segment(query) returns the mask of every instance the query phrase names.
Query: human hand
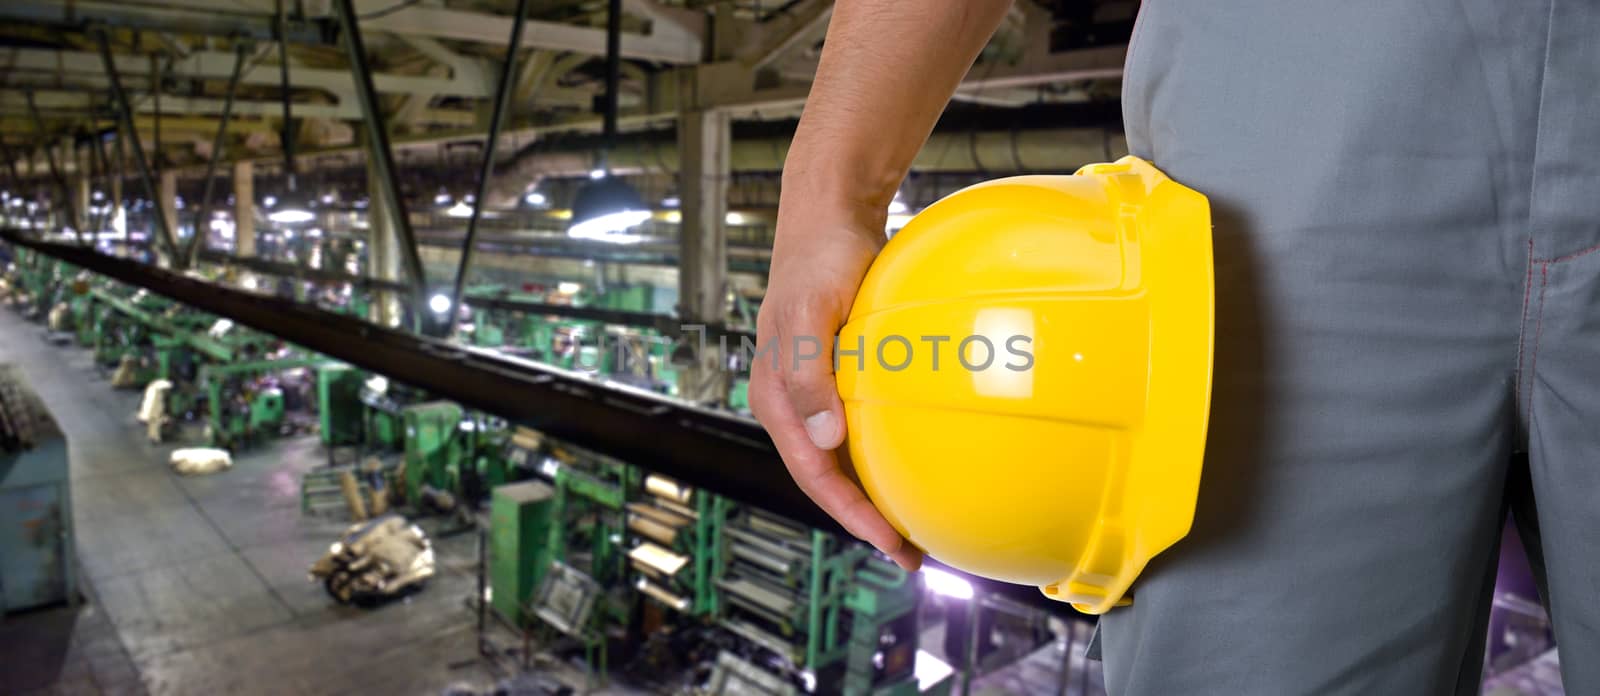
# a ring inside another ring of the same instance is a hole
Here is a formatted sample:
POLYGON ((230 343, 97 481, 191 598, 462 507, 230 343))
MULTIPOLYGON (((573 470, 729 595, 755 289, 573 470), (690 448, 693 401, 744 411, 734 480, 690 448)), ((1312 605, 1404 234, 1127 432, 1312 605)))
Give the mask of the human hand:
POLYGON ((810 196, 786 196, 780 211, 769 284, 757 321, 757 350, 775 346, 775 357, 759 357, 752 366, 749 394, 752 411, 773 439, 791 476, 809 497, 853 535, 877 548, 907 570, 914 570, 921 564, 921 551, 904 539, 872 504, 854 478, 844 443, 847 434, 844 410, 835 385, 832 355, 835 337, 848 315, 860 282, 884 242, 882 212, 826 214, 818 210, 810 196))

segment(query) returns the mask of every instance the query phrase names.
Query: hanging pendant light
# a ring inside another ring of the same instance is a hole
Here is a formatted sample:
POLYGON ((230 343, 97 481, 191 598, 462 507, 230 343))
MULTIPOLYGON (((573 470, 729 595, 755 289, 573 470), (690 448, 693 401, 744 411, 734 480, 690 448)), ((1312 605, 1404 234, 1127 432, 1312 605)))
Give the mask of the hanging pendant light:
POLYGON ((610 172, 606 160, 616 140, 620 65, 621 0, 610 0, 607 21, 607 40, 604 109, 604 132, 601 164, 578 190, 572 207, 573 213, 567 235, 576 238, 621 242, 639 241, 638 236, 622 234, 652 217, 650 211, 634 188, 610 172))
POLYGON ((652 216, 638 193, 624 181, 611 175, 587 183, 577 192, 573 208, 573 218, 568 230, 568 235, 575 238, 604 240, 613 235, 620 234, 648 220, 652 216))
POLYGON ((295 154, 295 123, 292 112, 292 96, 289 72, 289 56, 286 37, 287 22, 282 2, 278 7, 280 72, 283 119, 281 138, 285 159, 284 165, 286 190, 279 203, 268 215, 268 220, 274 223, 288 225, 306 224, 316 218, 310 197, 298 190, 295 154))

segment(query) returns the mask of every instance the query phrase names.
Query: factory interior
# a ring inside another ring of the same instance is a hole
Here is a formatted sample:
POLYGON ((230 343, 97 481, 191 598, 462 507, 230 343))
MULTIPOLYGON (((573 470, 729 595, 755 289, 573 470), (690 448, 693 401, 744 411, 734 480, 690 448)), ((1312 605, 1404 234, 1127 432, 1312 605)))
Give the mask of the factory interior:
MULTIPOLYGON (((770 266, 783 163, 818 62, 833 2, 809 0, 8 0, 0 5, 0 261, 0 694, 1058 694, 1105 694, 1101 664, 1088 656, 1095 620, 1030 588, 981 579, 932 562, 910 573, 844 532, 799 491, 749 409, 749 365, 733 347, 752 341, 770 266)), ((1013 174, 1062 173, 1126 155, 1119 90, 1138 0, 1018 0, 941 117, 888 210, 888 235, 939 198, 976 183, 1013 174)), ((1560 690, 1549 622, 1524 568, 1503 562, 1485 654, 1483 692, 1503 696, 1560 690)), ((1508 532, 1506 558, 1522 555, 1508 532)))

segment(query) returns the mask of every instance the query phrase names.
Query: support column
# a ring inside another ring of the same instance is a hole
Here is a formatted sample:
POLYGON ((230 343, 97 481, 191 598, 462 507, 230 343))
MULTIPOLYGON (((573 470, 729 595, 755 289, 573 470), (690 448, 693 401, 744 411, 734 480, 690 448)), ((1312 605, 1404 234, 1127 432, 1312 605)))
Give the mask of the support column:
MULTIPOLYGON (((175 169, 161 172, 159 178, 158 199, 155 203, 159 206, 169 224, 173 240, 181 246, 181 230, 176 203, 178 192, 178 177, 175 169)), ((165 257, 167 252, 152 240, 152 245, 158 249, 161 256, 165 257)), ((168 265, 176 264, 176 260, 168 259, 168 265)))
POLYGON ((124 243, 114 247, 116 254, 125 256, 129 251, 125 244, 128 236, 126 207, 124 200, 124 187, 125 159, 120 134, 115 143, 115 150, 107 153, 116 159, 108 161, 108 168, 111 172, 108 195, 112 207, 107 227, 115 233, 117 239, 124 243))
MULTIPOLYGON (((369 204, 367 209, 369 221, 369 231, 367 243, 368 275, 377 279, 397 281, 402 280, 398 235, 387 207, 381 204, 384 185, 372 157, 367 157, 367 176, 369 184, 369 204)), ((398 327, 402 319, 400 299, 394 291, 373 289, 369 320, 382 326, 398 327)))
MULTIPOLYGON (((729 114, 722 111, 684 111, 678 118, 681 163, 679 189, 682 213, 679 268, 680 313, 687 324, 725 324, 728 261, 725 222, 730 171, 731 133, 729 114)), ((731 381, 719 350, 699 351, 698 364, 679 371, 679 395, 693 403, 722 405, 727 402, 731 381)))
POLYGON ((235 164, 232 177, 233 183, 235 234, 235 246, 234 255, 241 257, 256 257, 256 235, 255 220, 256 212, 253 181, 254 173, 253 162, 243 161, 235 164))
POLYGON ((75 157, 76 163, 75 173, 68 178, 73 209, 76 213, 78 222, 82 227, 79 231, 89 240, 100 231, 94 228, 99 221, 99 217, 92 214, 91 209, 92 203, 92 180, 81 160, 75 157))

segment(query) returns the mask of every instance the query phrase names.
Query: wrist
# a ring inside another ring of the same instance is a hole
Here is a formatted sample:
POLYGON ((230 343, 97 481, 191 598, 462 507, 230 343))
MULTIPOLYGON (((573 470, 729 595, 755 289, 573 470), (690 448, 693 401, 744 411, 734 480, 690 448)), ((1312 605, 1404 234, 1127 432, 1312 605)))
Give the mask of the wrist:
POLYGON ((835 208, 856 210, 880 217, 884 215, 905 175, 904 169, 893 166, 887 161, 882 147, 845 147, 842 136, 824 148, 811 144, 812 138, 798 134, 785 160, 781 181, 783 194, 797 193, 809 204, 825 204, 835 208))

